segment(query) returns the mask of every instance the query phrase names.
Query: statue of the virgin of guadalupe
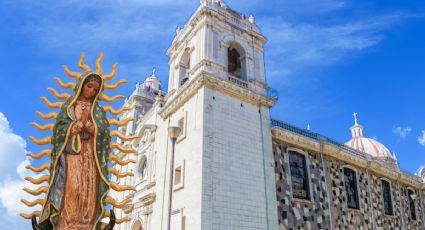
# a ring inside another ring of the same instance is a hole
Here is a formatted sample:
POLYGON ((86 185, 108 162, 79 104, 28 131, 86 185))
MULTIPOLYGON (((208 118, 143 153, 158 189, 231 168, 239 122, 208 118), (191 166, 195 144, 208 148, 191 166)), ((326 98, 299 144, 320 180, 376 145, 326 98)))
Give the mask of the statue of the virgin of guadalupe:
MULTIPOLYGON (((103 94, 105 87, 105 79, 98 70, 94 72, 84 65, 87 71, 77 76, 76 72, 66 72, 78 79, 73 85, 75 94, 66 96, 66 100, 60 107, 60 112, 54 115, 56 119, 52 128, 51 147, 49 154, 51 160, 49 168, 50 174, 47 187, 45 191, 45 198, 43 199, 41 212, 35 213, 31 216, 33 229, 113 229, 116 219, 112 210, 107 212, 105 207, 108 203, 117 206, 123 206, 123 203, 116 202, 113 198, 107 196, 111 188, 117 191, 134 190, 133 186, 120 186, 108 179, 109 173, 114 173, 117 177, 133 176, 129 174, 122 174, 108 168, 108 163, 111 158, 111 146, 128 153, 135 153, 130 149, 126 149, 111 142, 111 133, 125 140, 129 140, 134 137, 126 137, 110 131, 110 124, 104 108, 98 104, 99 98, 109 102, 114 100, 103 94), (110 217, 109 224, 100 222, 105 217, 110 217), (37 224, 36 215, 40 218, 37 224)), ((112 157, 118 163, 124 164, 130 162, 123 162, 116 157, 112 157)), ((119 126, 124 124, 113 119, 112 123, 119 126)), ((36 143, 44 141, 29 137, 36 143)), ((119 113, 108 106, 109 111, 113 113, 119 113)), ((110 90, 115 85, 106 85, 110 90)), ((29 190, 30 194, 37 195, 34 191, 29 190)), ((47 105, 55 105, 47 101, 47 105)), ((25 214, 20 214, 25 218, 25 214)))

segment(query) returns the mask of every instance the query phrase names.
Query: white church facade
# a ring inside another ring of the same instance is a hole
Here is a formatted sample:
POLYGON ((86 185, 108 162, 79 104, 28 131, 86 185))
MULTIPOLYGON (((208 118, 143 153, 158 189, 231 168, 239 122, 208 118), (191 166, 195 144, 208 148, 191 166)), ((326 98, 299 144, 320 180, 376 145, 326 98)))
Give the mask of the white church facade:
POLYGON ((153 73, 142 83, 136 85, 136 89, 124 104, 132 109, 121 116, 120 120, 132 119, 125 127, 119 128, 122 133, 140 137, 128 143, 138 154, 115 153, 124 161, 133 163, 113 166, 122 174, 111 178, 120 184, 132 184, 137 190, 112 195, 115 199, 123 202, 121 208, 115 210, 117 218, 129 220, 115 226, 116 230, 160 230, 173 229, 177 230, 220 229, 258 229, 262 230, 297 229, 425 229, 425 172, 422 177, 408 174, 399 169, 395 156, 381 143, 365 137, 363 133, 364 128, 356 122, 352 129, 352 139, 344 145, 321 135, 271 118, 269 110, 278 100, 266 82, 264 66, 264 46, 266 39, 255 24, 253 16, 246 18, 219 1, 202 0, 198 8, 183 28, 176 31, 176 36, 167 52, 169 59, 169 79, 167 92, 161 92, 161 83, 153 73), (170 137, 169 127, 179 127, 181 131, 173 142, 170 137))

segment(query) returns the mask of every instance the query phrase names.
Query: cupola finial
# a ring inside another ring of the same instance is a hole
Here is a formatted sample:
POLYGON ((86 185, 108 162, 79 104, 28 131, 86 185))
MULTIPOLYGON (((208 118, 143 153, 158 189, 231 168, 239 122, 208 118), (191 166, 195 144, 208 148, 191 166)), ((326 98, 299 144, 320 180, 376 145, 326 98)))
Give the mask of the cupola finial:
POLYGON ((358 113, 356 112, 353 113, 355 125, 358 125, 358 113))
POLYGON ((363 137, 363 128, 364 130, 363 126, 358 124, 358 113, 356 112, 353 113, 354 119, 354 126, 352 127, 351 128, 353 138, 356 137, 363 137))
POLYGON ((155 76, 156 68, 157 67, 153 67, 152 72, 152 76, 155 76))

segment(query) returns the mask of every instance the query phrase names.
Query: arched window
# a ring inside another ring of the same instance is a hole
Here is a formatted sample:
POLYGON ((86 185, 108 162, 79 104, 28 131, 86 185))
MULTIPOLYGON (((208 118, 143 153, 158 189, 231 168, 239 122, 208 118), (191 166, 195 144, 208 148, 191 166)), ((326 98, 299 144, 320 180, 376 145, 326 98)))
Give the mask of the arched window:
POLYGON ((294 151, 288 151, 291 180, 292 194, 293 198, 309 200, 311 199, 310 192, 309 172, 307 164, 306 156, 298 152, 294 151))
POLYGON ((146 177, 147 171, 147 160, 146 156, 145 157, 144 155, 140 161, 138 169, 139 177, 140 178, 142 179, 146 177))
POLYGON ((189 79, 190 58, 190 56, 189 49, 186 49, 183 54, 180 61, 179 66, 179 87, 185 84, 189 79))
POLYGON ((360 209, 359 200, 358 185, 357 180, 357 176, 355 171, 349 168, 344 168, 344 179, 345 191, 347 200, 346 200, 348 209, 349 208, 356 209, 360 209))
POLYGON ((240 78, 241 78, 241 66, 240 55, 238 51, 234 48, 228 48, 228 72, 234 76, 240 78))
POLYGON ((410 212, 410 216, 412 220, 416 220, 417 219, 416 217, 416 213, 415 202, 416 196, 413 190, 409 189, 407 191, 409 206, 410 212))
POLYGON ((392 197, 391 184, 386 180, 381 180, 382 187, 382 191, 384 204, 384 213, 387 215, 394 215, 393 208, 392 197))
POLYGON ((229 46, 227 50, 227 62, 228 66, 227 70, 230 76, 234 78, 240 79, 245 81, 247 80, 246 73, 246 62, 244 48, 243 50, 242 46, 235 42, 234 42, 229 45, 229 46))

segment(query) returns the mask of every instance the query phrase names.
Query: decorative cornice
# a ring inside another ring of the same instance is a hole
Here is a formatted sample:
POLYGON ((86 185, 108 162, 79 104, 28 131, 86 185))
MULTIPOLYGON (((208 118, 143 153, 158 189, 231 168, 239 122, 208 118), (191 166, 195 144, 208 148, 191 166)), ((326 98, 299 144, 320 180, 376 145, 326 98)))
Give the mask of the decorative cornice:
POLYGON ((137 129, 135 133, 141 138, 146 130, 150 130, 151 132, 155 132, 155 131, 157 128, 157 126, 153 124, 147 124, 143 123, 142 126, 137 129))
POLYGON ((344 149, 337 146, 326 143, 322 143, 314 140, 283 129, 278 127, 272 127, 271 130, 273 139, 278 141, 282 141, 291 145, 297 147, 311 151, 322 153, 325 155, 348 163, 361 168, 370 170, 372 172, 386 177, 389 179, 395 180, 399 179, 403 184, 419 189, 425 189, 425 184, 423 181, 422 183, 415 180, 409 175, 397 169, 389 167, 373 159, 366 159, 359 156, 355 155, 344 149))
POLYGON ((153 192, 150 193, 140 198, 139 199, 140 203, 141 201, 142 206, 146 206, 152 204, 154 201, 155 203, 156 198, 156 194, 153 192))
POLYGON ((128 214, 133 211, 134 207, 134 204, 129 204, 125 205, 122 209, 125 214, 128 214))
POLYGON ((274 105, 277 100, 260 94, 254 91, 237 85, 231 82, 215 76, 205 71, 201 71, 196 77, 184 86, 177 91, 175 96, 171 100, 167 102, 164 106, 159 112, 161 117, 165 118, 174 112, 182 105, 188 100, 203 86, 212 89, 216 90, 220 92, 229 96, 235 97, 245 102, 257 105, 261 104, 270 107, 274 105))
POLYGON ((268 89, 267 83, 266 85, 264 82, 259 81, 255 79, 251 79, 250 82, 251 83, 256 86, 266 90, 268 89))

